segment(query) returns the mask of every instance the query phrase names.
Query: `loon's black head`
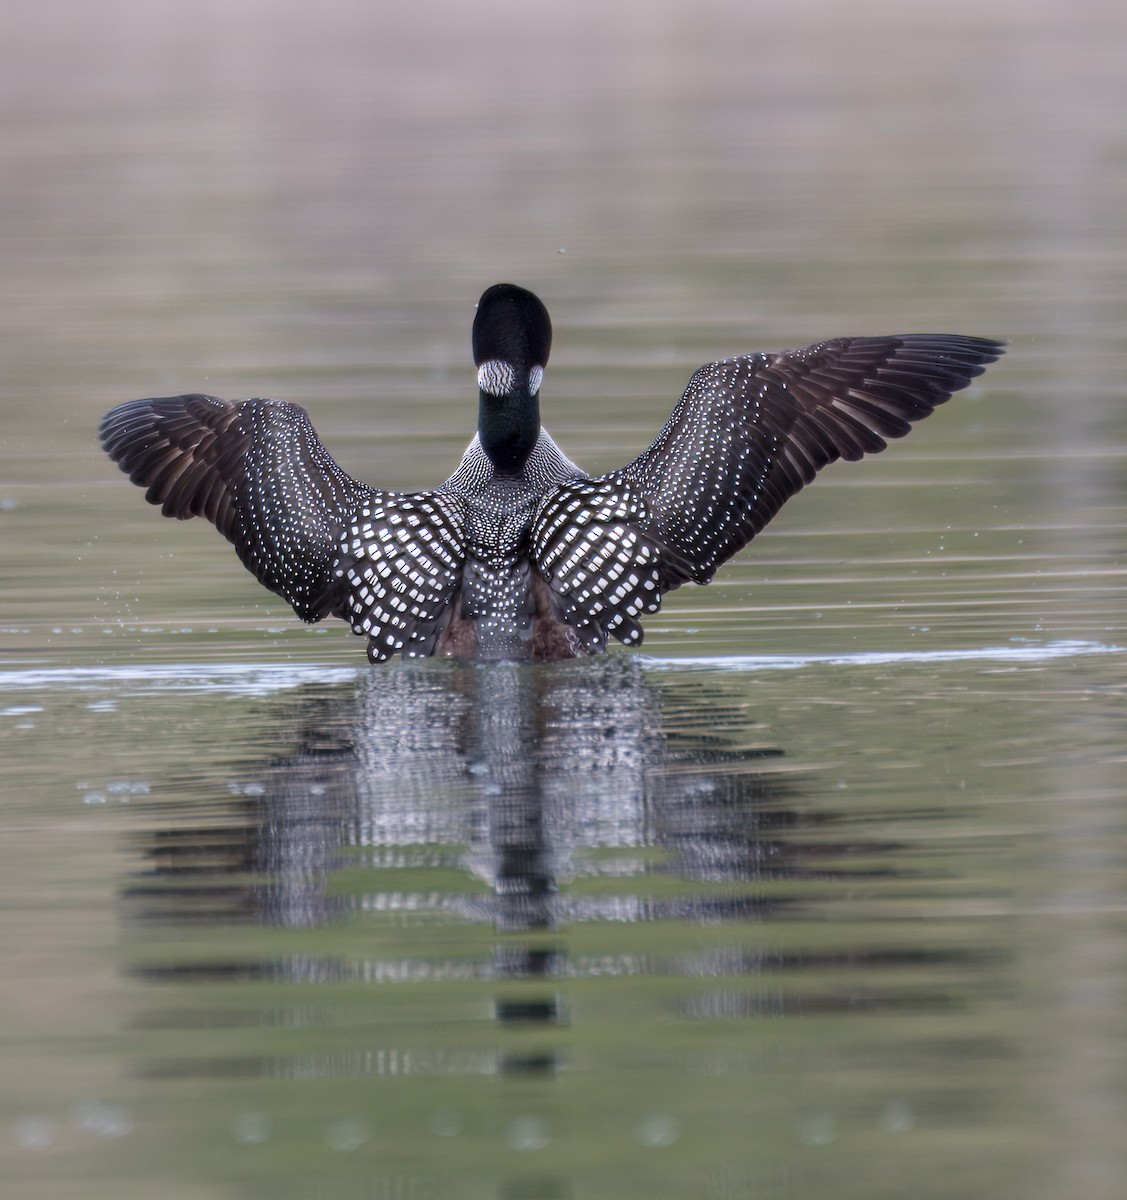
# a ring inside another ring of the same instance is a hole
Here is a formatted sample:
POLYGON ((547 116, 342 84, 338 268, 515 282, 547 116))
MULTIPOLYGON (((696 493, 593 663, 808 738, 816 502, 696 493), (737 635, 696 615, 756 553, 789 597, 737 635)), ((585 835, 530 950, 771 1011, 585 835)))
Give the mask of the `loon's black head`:
POLYGON ((551 344, 551 322, 545 306, 532 292, 512 284, 498 284, 488 288, 479 301, 473 326, 472 341, 480 394, 478 433, 482 448, 500 473, 519 472, 535 445, 540 432, 538 395, 551 344))
POLYGON ((552 335, 550 319, 545 306, 532 292, 512 284, 496 284, 485 291, 478 303, 472 334, 474 360, 479 372, 479 388, 490 395, 499 397, 513 393, 533 396, 537 394, 549 355, 552 335))

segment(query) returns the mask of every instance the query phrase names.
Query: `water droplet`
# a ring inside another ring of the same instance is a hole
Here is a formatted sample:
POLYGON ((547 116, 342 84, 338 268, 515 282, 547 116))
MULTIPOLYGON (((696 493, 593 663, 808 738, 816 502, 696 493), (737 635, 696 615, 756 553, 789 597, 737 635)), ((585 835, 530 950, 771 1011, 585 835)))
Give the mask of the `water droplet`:
POLYGON ((269 1118, 260 1112, 248 1111, 236 1115, 230 1122, 229 1129, 232 1139, 240 1144, 249 1145, 261 1144, 269 1138, 271 1131, 271 1126, 269 1118))
POLYGON ((505 1131, 504 1140, 511 1149, 522 1151, 533 1151, 545 1148, 551 1142, 551 1134, 547 1123, 541 1118, 533 1116, 518 1117, 510 1122, 505 1131))
POLYGON ((28 1149, 43 1149, 53 1144, 56 1135, 54 1123, 48 1118, 40 1116, 28 1116, 18 1120, 15 1124, 13 1130, 14 1139, 20 1147, 28 1149))
POLYGON ((833 1143, 837 1137, 837 1131, 835 1123, 828 1114, 810 1114, 800 1119, 798 1123, 798 1135, 801 1142, 809 1146, 824 1146, 833 1143))
POLYGON ((910 1107, 905 1101, 897 1099, 889 1102, 877 1117, 877 1126, 883 1130, 895 1133, 905 1132, 913 1128, 915 1124, 915 1119, 910 1107))
POLYGON ((666 1114, 650 1114, 638 1120, 634 1127, 634 1136, 638 1142, 645 1146, 656 1147, 672 1146, 680 1137, 680 1124, 677 1119, 666 1114))
POLYGON ((343 1118, 332 1123, 326 1133, 326 1140, 330 1148, 339 1151, 353 1151, 368 1141, 371 1135, 361 1122, 354 1118, 343 1118))
POLYGON ((132 1132, 133 1123, 126 1109, 122 1105, 92 1101, 81 1101, 72 1106, 70 1112, 70 1122, 73 1127, 104 1138, 120 1138, 132 1132))
POLYGON ((430 1119, 429 1125, 432 1132, 438 1137, 451 1137, 462 1133, 463 1125, 461 1115, 454 1110, 446 1109, 435 1110, 430 1119))

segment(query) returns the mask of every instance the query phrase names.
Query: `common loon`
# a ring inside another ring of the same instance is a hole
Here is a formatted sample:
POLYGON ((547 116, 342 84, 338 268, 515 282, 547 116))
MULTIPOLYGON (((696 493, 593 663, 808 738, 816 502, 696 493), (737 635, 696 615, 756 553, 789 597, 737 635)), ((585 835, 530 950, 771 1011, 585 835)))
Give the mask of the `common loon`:
POLYGON ((234 546, 243 563, 307 622, 338 616, 368 640, 369 660, 437 655, 485 659, 559 659, 604 652, 609 635, 632 647, 642 644, 641 615, 659 611, 663 594, 689 581, 706 585, 718 567, 761 531, 785 501, 831 462, 879 452, 1002 355, 1003 343, 983 338, 928 334, 839 338, 784 352, 761 352, 710 363, 697 370, 656 440, 631 463, 593 479, 570 461, 540 424, 539 393, 551 343, 549 312, 533 292, 499 283, 481 295, 471 336, 479 386, 478 428, 453 475, 434 490, 409 493, 374 489, 349 477, 328 454, 302 406, 272 399, 227 400, 199 394, 125 402, 108 412, 99 431, 106 452, 168 517, 206 516, 234 546))

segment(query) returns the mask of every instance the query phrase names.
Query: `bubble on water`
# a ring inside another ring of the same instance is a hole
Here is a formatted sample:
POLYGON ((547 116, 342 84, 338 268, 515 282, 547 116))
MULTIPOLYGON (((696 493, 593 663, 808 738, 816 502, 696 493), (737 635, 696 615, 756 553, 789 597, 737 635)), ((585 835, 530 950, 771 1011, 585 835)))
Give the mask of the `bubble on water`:
POLYGON ((461 1115, 452 1109, 441 1109, 435 1111, 431 1116, 429 1124, 432 1133, 440 1137, 452 1137, 461 1133, 463 1129, 463 1123, 461 1115))
POLYGON ((675 1118, 666 1114, 655 1113, 644 1116, 636 1122, 633 1131, 635 1139, 642 1145, 655 1148, 673 1145, 680 1137, 680 1122, 675 1118))
POLYGON ((229 1124, 229 1131, 233 1140, 240 1144, 247 1145, 255 1145, 263 1143, 269 1138, 271 1131, 271 1124, 269 1119, 265 1114, 254 1111, 248 1111, 234 1115, 229 1124))
POLYGON ((253 781, 244 783, 237 780, 229 780, 226 785, 229 793, 233 795, 244 795, 250 797, 260 797, 265 794, 266 788, 261 782, 253 781))
POLYGON ((834 1120, 828 1114, 816 1113, 805 1116, 799 1120, 797 1130, 800 1141, 805 1145, 812 1146, 824 1146, 833 1143, 838 1136, 834 1120))
POLYGON ((877 1124, 883 1131, 897 1133, 906 1132, 915 1126, 915 1118, 910 1106, 904 1101, 900 1099, 895 1099, 888 1102, 877 1117, 877 1124))
POLYGON ((72 1106, 70 1112, 70 1123, 75 1128, 105 1138, 120 1138, 132 1132, 133 1123, 126 1109, 121 1105, 96 1101, 81 1101, 72 1106))
POLYGON ((505 1143, 512 1149, 520 1151, 533 1151, 545 1148, 551 1142, 551 1133, 547 1122, 537 1116, 525 1116, 514 1119, 506 1128, 504 1135, 505 1143))
POLYGON ((149 795, 152 789, 147 782, 119 779, 109 781, 106 785, 105 789, 108 794, 117 797, 125 802, 129 796, 149 795))
POLYGON ((326 1141, 331 1149, 339 1151, 351 1151, 358 1148, 370 1139, 371 1135, 365 1126, 358 1120, 354 1118, 343 1118, 331 1123, 326 1132, 326 1141))

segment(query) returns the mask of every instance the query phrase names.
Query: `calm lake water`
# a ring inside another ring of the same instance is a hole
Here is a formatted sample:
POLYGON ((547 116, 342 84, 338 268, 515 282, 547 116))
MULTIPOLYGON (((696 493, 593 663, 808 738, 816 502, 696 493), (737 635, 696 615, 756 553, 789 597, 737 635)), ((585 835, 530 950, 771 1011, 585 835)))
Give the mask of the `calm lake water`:
POLYGON ((372 5, 67 0, 0 13, 0 316, 0 757, 0 1191, 6 1197, 578 1200, 582 1198, 1098 1198, 1127 1195, 1127 632, 1124 516, 1127 503, 1127 19, 1120 4, 743 3, 372 5), (477 403, 467 337, 477 295, 501 278, 532 286, 550 306, 557 336, 543 394, 544 419, 568 454, 592 472, 622 464, 650 441, 697 364, 727 354, 847 333, 942 330, 1008 338, 1008 357, 884 457, 831 469, 706 589, 682 588, 648 624, 644 652, 554 666, 399 664, 373 670, 343 624, 306 628, 253 581, 210 526, 163 521, 95 446, 97 420, 120 399, 191 391, 300 401, 346 470, 385 487, 426 487, 446 477, 471 434, 477 403))

